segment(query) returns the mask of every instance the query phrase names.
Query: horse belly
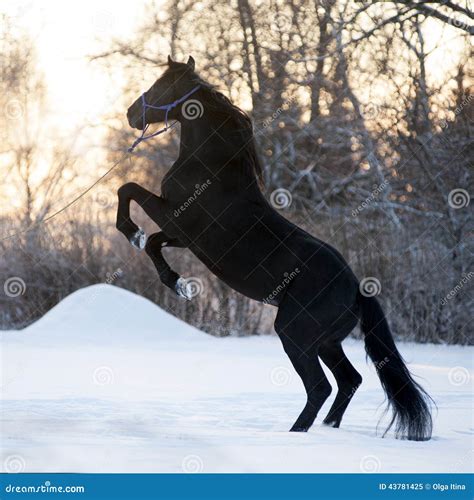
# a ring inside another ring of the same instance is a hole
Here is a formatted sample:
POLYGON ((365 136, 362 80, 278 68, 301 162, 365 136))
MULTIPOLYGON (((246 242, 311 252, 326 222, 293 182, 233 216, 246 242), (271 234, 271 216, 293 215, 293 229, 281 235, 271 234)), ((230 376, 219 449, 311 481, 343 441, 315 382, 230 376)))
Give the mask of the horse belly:
POLYGON ((211 272, 233 289, 252 299, 270 304, 276 305, 287 283, 297 275, 299 271, 292 255, 282 255, 281 251, 276 251, 276 242, 265 238, 262 245, 262 239, 244 238, 237 243, 233 241, 226 241, 223 236, 218 247, 207 248, 205 252, 198 249, 191 249, 195 254, 208 268, 211 272))

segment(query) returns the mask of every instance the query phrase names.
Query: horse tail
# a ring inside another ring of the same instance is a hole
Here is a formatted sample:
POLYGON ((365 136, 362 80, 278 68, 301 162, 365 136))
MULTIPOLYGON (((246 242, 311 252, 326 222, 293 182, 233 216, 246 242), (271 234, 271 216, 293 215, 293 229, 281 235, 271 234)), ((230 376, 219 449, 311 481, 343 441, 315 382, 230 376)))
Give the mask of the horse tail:
POLYGON ((383 388, 388 400, 388 406, 392 411, 392 418, 384 436, 393 425, 395 429, 395 434, 397 438, 417 441, 430 440, 432 431, 431 404, 432 400, 422 387, 414 381, 395 344, 386 319, 378 300, 374 297, 366 297, 359 292, 358 296, 361 307, 361 328, 365 336, 365 348, 368 355, 374 363, 383 388))

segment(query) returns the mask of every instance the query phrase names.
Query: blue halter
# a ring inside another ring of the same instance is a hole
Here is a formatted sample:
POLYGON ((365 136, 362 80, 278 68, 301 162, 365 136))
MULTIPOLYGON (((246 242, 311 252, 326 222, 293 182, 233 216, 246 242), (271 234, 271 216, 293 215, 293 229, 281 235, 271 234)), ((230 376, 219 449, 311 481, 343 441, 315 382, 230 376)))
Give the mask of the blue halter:
POLYGON ((128 148, 128 152, 133 152, 136 146, 142 142, 166 132, 170 128, 171 128, 176 124, 168 125, 168 115, 171 110, 188 99, 193 94, 201 87, 198 84, 197 86, 180 98, 168 104, 160 106, 154 106, 147 103, 146 104, 145 93, 141 94, 142 110, 142 131, 141 136, 134 141, 131 147, 128 148), (154 133, 147 136, 145 134, 150 124, 146 124, 146 109, 165 110, 165 127, 154 133))

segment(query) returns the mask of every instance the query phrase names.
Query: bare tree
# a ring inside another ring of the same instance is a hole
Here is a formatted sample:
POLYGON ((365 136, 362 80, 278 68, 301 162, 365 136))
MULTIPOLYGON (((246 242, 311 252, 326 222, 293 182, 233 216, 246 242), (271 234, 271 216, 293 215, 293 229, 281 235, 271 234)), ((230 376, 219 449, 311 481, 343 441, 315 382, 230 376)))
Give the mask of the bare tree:
MULTIPOLYGON (((360 277, 375 276, 382 282, 383 296, 393 326, 401 337, 424 341, 472 343, 467 331, 469 294, 466 286, 451 300, 444 300, 469 271, 472 262, 470 242, 469 194, 472 184, 472 98, 469 66, 472 54, 467 34, 473 32, 468 22, 473 15, 463 2, 364 2, 321 0, 238 2, 170 0, 164 3, 150 2, 145 22, 130 40, 113 40, 108 50, 91 58, 101 64, 118 64, 130 75, 123 96, 131 101, 143 91, 133 77, 138 72, 151 82, 161 73, 168 53, 179 59, 194 55, 200 74, 253 115, 256 137, 265 168, 266 194, 282 213, 315 235, 331 242, 345 254, 360 277), (451 25, 450 33, 464 46, 457 68, 446 70, 444 78, 435 80, 429 72, 429 57, 439 48, 426 41, 430 17, 441 26, 451 25), (275 203, 275 193, 283 189, 289 198, 282 207, 275 203), (465 197, 465 207, 452 202, 459 193, 465 197)), ((84 220, 71 226, 90 242, 89 248, 64 229, 71 241, 54 276, 62 276, 80 263, 88 262, 87 269, 67 282, 71 289, 100 279, 111 266, 120 266, 124 272, 119 283, 152 299, 172 313, 216 335, 271 332, 272 310, 240 296, 217 281, 188 251, 169 250, 170 263, 185 274, 201 278, 204 289, 191 305, 179 302, 160 285, 147 261, 130 259, 127 244, 111 232, 105 215, 102 220, 84 210, 84 220)), ((143 182, 150 189, 159 193, 161 179, 178 153, 178 135, 170 134, 140 146, 126 169, 118 168, 108 180, 111 192, 126 175, 127 181, 143 182)), ((43 185, 30 177, 38 150, 18 150, 19 139, 4 144, 10 172, 16 175, 26 202, 24 212, 42 218, 42 192, 50 200, 67 162, 59 155, 43 185)), ((115 162, 134 136, 120 115, 111 120, 109 162, 115 162)), ((143 225, 151 224, 138 211, 133 216, 143 225)), ((38 282, 56 284, 51 277, 40 275, 38 282)), ((9 74, 20 74, 12 67, 9 74)))

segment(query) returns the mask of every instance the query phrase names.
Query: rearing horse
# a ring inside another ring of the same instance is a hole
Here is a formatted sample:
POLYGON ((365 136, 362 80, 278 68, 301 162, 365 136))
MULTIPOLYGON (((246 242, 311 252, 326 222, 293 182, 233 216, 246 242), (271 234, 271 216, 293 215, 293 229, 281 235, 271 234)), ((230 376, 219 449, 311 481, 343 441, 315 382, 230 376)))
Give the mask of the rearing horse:
POLYGON ((129 107, 127 115, 130 126, 142 130, 142 139, 149 124, 177 120, 181 125, 179 157, 162 180, 160 197, 134 183, 126 183, 118 191, 117 227, 136 248, 144 248, 156 267, 161 281, 179 295, 188 298, 185 282, 166 262, 162 254, 162 246, 187 248, 227 285, 248 297, 278 307, 275 329, 295 369, 301 378, 307 394, 306 405, 292 427, 291 431, 307 431, 313 423, 321 407, 331 393, 331 386, 320 364, 320 358, 332 372, 337 382, 337 395, 323 423, 339 428, 344 412, 363 379, 347 358, 340 344, 360 320, 368 355, 374 363, 393 412, 389 428, 394 424, 397 437, 414 440, 425 440, 431 438, 432 424, 428 395, 413 379, 396 347, 383 312, 376 298, 361 293, 358 280, 340 253, 328 244, 312 236, 286 219, 267 202, 258 185, 262 170, 256 153, 251 122, 246 114, 196 74, 194 60, 190 57, 186 64, 172 61, 169 56, 167 68, 158 80, 129 107), (135 201, 162 230, 147 238, 144 233, 130 218, 130 200, 135 201))

